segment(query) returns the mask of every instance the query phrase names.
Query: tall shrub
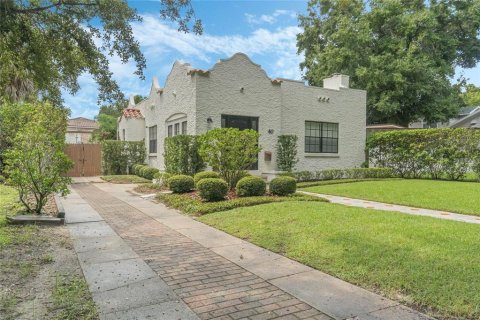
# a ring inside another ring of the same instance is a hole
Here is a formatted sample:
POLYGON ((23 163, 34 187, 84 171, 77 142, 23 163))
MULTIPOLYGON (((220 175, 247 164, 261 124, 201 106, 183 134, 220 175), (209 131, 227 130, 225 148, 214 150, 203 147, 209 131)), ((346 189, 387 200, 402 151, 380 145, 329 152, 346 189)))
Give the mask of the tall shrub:
POLYGON ((434 179, 445 178, 452 180, 462 179, 468 171, 473 169, 472 167, 479 152, 480 142, 480 131, 464 128, 456 129, 427 129, 381 132, 376 133, 370 136, 367 142, 370 163, 376 166, 391 168, 400 176, 406 178, 416 178, 427 175, 434 179))
MULTIPOLYGON (((8 182, 19 191, 19 197, 28 212, 40 214, 50 195, 54 193, 60 193, 65 196, 68 192, 69 178, 62 175, 72 167, 72 161, 64 154, 66 125, 66 111, 46 103, 39 103, 35 105, 35 112, 28 113, 22 126, 10 141, 11 145, 5 153, 6 172, 9 178, 8 182)), ((26 105, 27 109, 33 105, 26 105)))
POLYGON ((215 171, 219 172, 220 176, 228 183, 230 189, 233 189, 240 178, 244 176, 244 171, 257 161, 257 156, 261 149, 258 145, 259 133, 251 129, 241 130, 234 128, 218 128, 209 131, 200 137, 201 146, 200 149, 200 155, 215 171))
POLYGON ((298 161, 297 154, 297 145, 298 137, 295 135, 280 135, 278 137, 276 149, 277 151, 277 157, 276 161, 278 169, 282 171, 292 172, 295 166, 298 161))
POLYGON ((166 172, 173 174, 193 175, 201 171, 205 168, 205 164, 202 159, 199 153, 199 137, 190 135, 177 135, 177 136, 165 138, 164 164, 166 172))
POLYGON ((144 141, 128 141, 108 140, 102 141, 102 161, 103 173, 110 175, 131 173, 131 169, 134 164, 145 162, 146 153, 144 141))

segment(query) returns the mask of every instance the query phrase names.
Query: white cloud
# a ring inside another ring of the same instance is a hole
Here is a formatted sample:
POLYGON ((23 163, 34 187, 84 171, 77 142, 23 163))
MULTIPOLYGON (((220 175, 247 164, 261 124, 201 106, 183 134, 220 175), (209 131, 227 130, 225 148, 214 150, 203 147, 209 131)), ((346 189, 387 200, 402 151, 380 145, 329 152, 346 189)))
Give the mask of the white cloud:
POLYGON ((277 9, 279 10, 275 10, 272 14, 268 15, 264 14, 258 16, 253 14, 250 14, 246 13, 245 16, 247 23, 251 25, 257 25, 265 23, 269 24, 273 24, 277 22, 279 17, 281 16, 285 16, 291 18, 296 18, 296 13, 293 11, 287 10, 283 10, 277 9))
MULTIPOLYGON (((159 56, 157 52, 173 53, 178 57, 194 63, 197 60, 212 64, 212 56, 220 56, 224 58, 232 55, 237 52, 242 52, 254 58, 258 56, 268 56, 270 61, 275 59, 280 60, 275 67, 280 67, 288 65, 289 72, 295 79, 300 76, 298 69, 299 58, 296 54, 296 36, 302 29, 294 25, 272 30, 260 28, 247 35, 238 35, 218 36, 209 34, 199 35, 180 33, 174 28, 166 24, 157 17, 146 15, 142 23, 133 24, 133 28, 135 36, 141 44, 150 66, 158 60, 159 56), (293 75, 291 69, 293 61, 296 66, 297 72, 293 75)), ((280 70, 279 74, 285 73, 280 70)))
MULTIPOLYGON (((243 35, 236 34, 219 36, 206 33, 200 36, 178 32, 175 26, 164 21, 157 16, 145 15, 143 21, 132 25, 134 35, 140 44, 147 61, 146 80, 142 81, 133 73, 136 69, 134 62, 123 64, 117 56, 109 57, 110 67, 114 77, 127 97, 131 94, 148 94, 150 87, 151 75, 159 76, 160 84, 164 82, 166 76, 170 70, 174 60, 184 60, 197 67, 210 68, 218 59, 227 58, 238 52, 242 52, 250 56, 254 62, 261 64, 271 78, 280 77, 296 79, 302 78, 298 66, 303 57, 296 55, 296 35, 303 30, 296 25, 273 28, 258 28, 250 33, 243 35)), ((72 108, 72 116, 80 116, 93 117, 98 113, 97 98, 97 86, 91 77, 86 74, 80 77, 79 82, 82 88, 75 96, 64 94, 65 104, 72 108)), ((283 10, 278 10, 271 15, 276 17, 293 13, 283 10)))

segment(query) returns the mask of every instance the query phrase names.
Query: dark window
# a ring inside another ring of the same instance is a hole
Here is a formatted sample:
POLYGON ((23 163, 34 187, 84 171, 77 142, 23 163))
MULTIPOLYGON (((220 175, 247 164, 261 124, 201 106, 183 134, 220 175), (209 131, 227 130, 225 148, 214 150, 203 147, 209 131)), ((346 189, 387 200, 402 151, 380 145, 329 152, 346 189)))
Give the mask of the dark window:
POLYGON ((157 126, 151 126, 153 127, 149 127, 149 153, 156 153, 157 151, 157 126))
MULTIPOLYGON (((252 130, 258 131, 259 125, 259 118, 257 117, 238 116, 230 115, 222 115, 221 120, 221 124, 222 128, 237 128, 241 130, 250 129, 254 129, 252 130)), ((250 170, 258 170, 258 157, 257 160, 251 167, 250 170)))
POLYGON ((123 137, 123 141, 127 140, 126 139, 126 132, 124 128, 122 131, 123 137))
POLYGON ((309 121, 305 121, 305 153, 338 153, 338 123, 317 122, 309 121))
POLYGON ((172 137, 173 133, 173 126, 171 125, 169 125, 168 128, 167 136, 170 137, 172 137))
POLYGON ((179 134, 180 134, 180 125, 181 124, 178 123, 174 124, 174 134, 175 136, 179 134))
POLYGON ((183 121, 185 122, 182 122, 181 127, 182 134, 185 135, 187 134, 187 121, 183 121))

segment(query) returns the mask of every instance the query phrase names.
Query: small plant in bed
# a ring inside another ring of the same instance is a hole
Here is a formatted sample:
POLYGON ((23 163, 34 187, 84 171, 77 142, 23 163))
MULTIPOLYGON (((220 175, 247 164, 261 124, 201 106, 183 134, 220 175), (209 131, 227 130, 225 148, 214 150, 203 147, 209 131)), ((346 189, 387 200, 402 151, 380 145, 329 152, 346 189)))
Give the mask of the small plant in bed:
POLYGON ((169 207, 171 207, 179 210, 186 214, 193 215, 201 215, 214 212, 230 210, 235 208, 252 206, 274 202, 297 201, 313 201, 328 202, 327 200, 320 198, 297 193, 286 196, 277 196, 269 195, 245 197, 239 197, 231 190, 227 195, 225 200, 213 202, 207 202, 201 199, 201 198, 197 192, 193 192, 182 194, 158 194, 157 199, 169 207))

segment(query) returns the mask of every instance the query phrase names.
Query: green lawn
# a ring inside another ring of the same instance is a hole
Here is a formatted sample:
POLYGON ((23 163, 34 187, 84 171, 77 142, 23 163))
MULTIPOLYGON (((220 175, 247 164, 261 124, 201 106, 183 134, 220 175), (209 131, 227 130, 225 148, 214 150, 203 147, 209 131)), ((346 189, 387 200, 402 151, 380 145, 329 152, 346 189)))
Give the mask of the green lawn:
POLYGON ((14 215, 18 209, 17 202, 18 194, 16 190, 12 188, 5 185, 0 184, 0 248, 5 245, 11 243, 14 238, 18 235, 12 229, 7 227, 6 220, 6 215, 14 215))
POLYGON ((470 182, 461 182, 430 180, 397 179, 393 180, 371 181, 326 185, 304 188, 305 191, 363 199, 410 206, 448 211, 467 214, 480 215, 480 183, 470 182))
POLYGON ((273 203, 208 214, 197 219, 201 221, 256 244, 353 283, 441 318, 480 319, 480 251, 476 249, 480 239, 480 226, 476 225, 423 217, 351 207, 320 202, 298 202, 273 203))
POLYGON ((135 175, 110 175, 108 176, 102 176, 101 179, 111 183, 118 184, 130 184, 147 183, 151 183, 151 180, 146 179, 135 175))

